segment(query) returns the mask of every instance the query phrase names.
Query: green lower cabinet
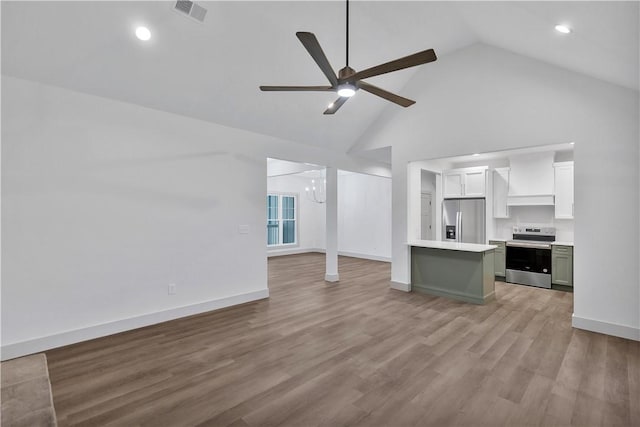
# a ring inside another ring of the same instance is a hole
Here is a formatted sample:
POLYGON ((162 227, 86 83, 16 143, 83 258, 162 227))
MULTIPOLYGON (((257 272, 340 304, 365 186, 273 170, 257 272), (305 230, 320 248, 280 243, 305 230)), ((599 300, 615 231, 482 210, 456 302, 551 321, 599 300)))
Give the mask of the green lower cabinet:
POLYGON ((573 286, 573 247, 569 246, 558 246, 554 245, 552 248, 552 284, 556 285, 573 286))
POLYGON ((506 245, 504 241, 498 241, 490 240, 489 243, 491 245, 496 245, 497 247, 494 254, 494 272, 495 276, 501 277, 505 277, 506 273, 506 245))
POLYGON ((411 250, 411 290, 428 294, 445 297, 476 304, 484 304, 495 299, 494 254, 494 250, 488 250, 484 252, 470 252, 462 250, 453 250, 413 246, 411 250))

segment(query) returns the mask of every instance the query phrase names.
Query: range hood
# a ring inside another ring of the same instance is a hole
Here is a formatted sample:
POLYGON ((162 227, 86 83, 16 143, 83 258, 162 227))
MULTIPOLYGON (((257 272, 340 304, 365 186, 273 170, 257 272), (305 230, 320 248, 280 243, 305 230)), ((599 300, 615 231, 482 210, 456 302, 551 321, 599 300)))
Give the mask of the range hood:
POLYGON ((554 195, 548 194, 542 195, 509 195, 507 198, 507 206, 554 206, 554 195))
POLYGON ((554 206, 554 170, 553 166, 554 156, 554 152, 541 152, 510 157, 509 188, 507 198, 507 206, 554 206))

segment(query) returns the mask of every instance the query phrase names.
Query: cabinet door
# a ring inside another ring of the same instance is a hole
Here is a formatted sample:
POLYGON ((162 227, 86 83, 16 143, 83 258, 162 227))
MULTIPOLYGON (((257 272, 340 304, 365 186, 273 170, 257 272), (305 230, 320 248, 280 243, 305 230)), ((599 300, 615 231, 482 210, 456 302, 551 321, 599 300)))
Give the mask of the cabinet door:
POLYGON ((565 165, 555 166, 555 218, 562 219, 572 219, 574 216, 574 186, 573 165, 571 164, 565 165))
POLYGON ((463 195, 463 189, 462 191, 463 183, 463 172, 452 172, 444 174, 444 189, 443 193, 445 198, 450 197, 459 197, 463 195))
POLYGON ((506 277, 506 252, 504 247, 502 248, 498 248, 495 252, 495 276, 506 277))
POLYGON ((509 168, 500 168, 493 171, 493 214, 494 218, 509 218, 509 209, 507 205, 507 200, 509 185, 509 168))
POLYGON ((573 256, 569 253, 554 253, 552 259, 552 283, 558 285, 573 286, 573 256))
POLYGON ((494 272, 495 276, 505 277, 506 273, 506 256, 505 243, 500 241, 489 241, 489 244, 498 246, 494 252, 494 272))
POLYGON ((485 181, 486 173, 485 169, 480 171, 472 171, 464 173, 464 185, 463 192, 465 196, 474 197, 474 196, 481 197, 485 197, 485 181))

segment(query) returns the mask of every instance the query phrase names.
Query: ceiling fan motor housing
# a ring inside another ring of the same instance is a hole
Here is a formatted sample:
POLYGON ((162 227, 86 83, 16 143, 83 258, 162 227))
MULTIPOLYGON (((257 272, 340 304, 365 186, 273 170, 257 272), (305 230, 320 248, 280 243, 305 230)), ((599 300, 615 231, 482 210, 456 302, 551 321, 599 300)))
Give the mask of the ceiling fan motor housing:
POLYGON ((347 82, 349 77, 354 74, 355 74, 356 71, 352 68, 348 66, 345 67, 339 70, 339 75, 338 75, 340 83, 341 82, 347 82))

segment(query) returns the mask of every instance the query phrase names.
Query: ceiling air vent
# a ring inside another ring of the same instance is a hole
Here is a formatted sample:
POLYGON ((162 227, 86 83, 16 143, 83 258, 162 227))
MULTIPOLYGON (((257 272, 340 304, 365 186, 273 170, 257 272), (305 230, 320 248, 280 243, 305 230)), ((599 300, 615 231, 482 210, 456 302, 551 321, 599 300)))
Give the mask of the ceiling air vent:
POLYGON ((183 15, 191 18, 199 22, 203 22, 206 16, 207 10, 199 5, 192 1, 178 0, 174 6, 174 10, 183 15))

